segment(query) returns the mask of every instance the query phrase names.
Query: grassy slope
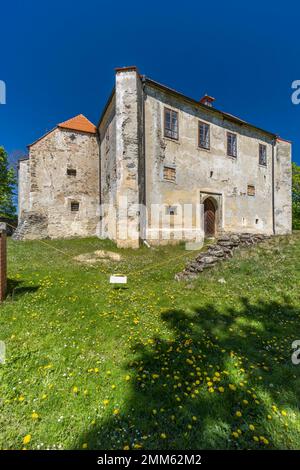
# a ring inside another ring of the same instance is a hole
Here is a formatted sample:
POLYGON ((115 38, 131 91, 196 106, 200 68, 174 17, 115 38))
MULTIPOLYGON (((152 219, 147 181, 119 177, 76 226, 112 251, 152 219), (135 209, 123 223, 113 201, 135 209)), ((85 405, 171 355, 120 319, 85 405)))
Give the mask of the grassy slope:
POLYGON ((124 262, 85 267, 74 262, 72 256, 102 248, 118 250, 109 242, 92 239, 65 241, 9 243, 9 272, 11 297, 0 308, 0 339, 6 341, 7 361, 0 368, 0 448, 140 448, 158 449, 211 448, 300 448, 300 367, 291 363, 291 342, 300 338, 299 320, 300 234, 274 242, 272 248, 262 247, 243 251, 233 259, 202 275, 193 283, 176 283, 174 275, 191 255, 182 246, 162 248, 155 250, 123 251, 124 262), (109 285, 108 277, 111 272, 123 272, 129 275, 128 289, 116 290, 109 285), (31 434, 31 441, 24 447, 23 437, 31 434), (227 283, 217 282, 222 277, 227 283))

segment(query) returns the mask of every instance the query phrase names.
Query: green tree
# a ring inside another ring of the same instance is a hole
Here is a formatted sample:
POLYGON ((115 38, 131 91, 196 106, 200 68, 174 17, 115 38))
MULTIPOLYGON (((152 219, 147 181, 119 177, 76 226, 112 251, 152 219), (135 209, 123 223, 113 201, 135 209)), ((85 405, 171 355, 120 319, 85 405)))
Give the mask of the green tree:
POLYGON ((296 163, 292 163, 292 198, 293 220, 293 229, 295 229, 300 230, 300 165, 299 167, 296 163))
POLYGON ((16 177, 14 168, 9 167, 8 157, 7 153, 3 147, 0 147, 0 217, 14 218, 16 214, 16 209, 14 203, 14 191, 16 183, 16 177))

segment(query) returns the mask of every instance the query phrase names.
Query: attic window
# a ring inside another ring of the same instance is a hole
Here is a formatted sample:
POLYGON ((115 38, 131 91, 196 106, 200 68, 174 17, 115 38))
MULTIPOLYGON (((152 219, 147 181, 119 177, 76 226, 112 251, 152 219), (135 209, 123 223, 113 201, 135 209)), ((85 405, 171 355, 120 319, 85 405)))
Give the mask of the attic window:
POLYGON ((174 182, 176 181, 176 169, 173 167, 164 166, 163 171, 163 179, 167 181, 174 182))
POLYGON ((79 211, 79 202, 73 201, 71 203, 71 212, 75 212, 79 211))
POLYGON ((255 186, 253 185, 248 185, 247 188, 247 195, 250 196, 255 196, 255 186))
POLYGON ((67 175, 70 176, 76 177, 77 172, 76 169, 74 169, 68 168, 67 171, 67 175))

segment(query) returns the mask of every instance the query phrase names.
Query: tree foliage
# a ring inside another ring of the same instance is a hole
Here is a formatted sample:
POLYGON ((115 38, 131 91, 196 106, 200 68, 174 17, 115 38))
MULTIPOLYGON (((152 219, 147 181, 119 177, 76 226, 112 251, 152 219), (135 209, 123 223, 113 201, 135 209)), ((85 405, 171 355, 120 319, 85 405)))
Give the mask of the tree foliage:
POLYGON ((16 214, 16 210, 14 202, 14 192, 16 181, 16 177, 14 168, 9 167, 8 157, 7 153, 3 147, 0 147, 0 217, 14 218, 16 214))
POLYGON ((296 163, 292 163, 292 198, 293 220, 293 229, 295 229, 300 230, 300 165, 299 167, 296 163))

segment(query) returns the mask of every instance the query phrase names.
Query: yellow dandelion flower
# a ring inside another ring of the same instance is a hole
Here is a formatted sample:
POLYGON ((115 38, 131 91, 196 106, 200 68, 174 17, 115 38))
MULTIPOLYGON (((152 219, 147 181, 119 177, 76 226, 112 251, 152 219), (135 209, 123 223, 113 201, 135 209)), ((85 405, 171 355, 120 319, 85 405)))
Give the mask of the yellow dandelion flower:
POLYGON ((252 424, 250 424, 249 427, 250 430, 253 431, 255 430, 255 426, 252 424))
POLYGON ((73 393, 77 394, 78 392, 79 391, 77 386, 74 386, 72 390, 73 392, 73 393))
POLYGON ((166 439, 166 437, 167 437, 165 433, 161 433, 160 436, 162 439, 166 439))
POLYGON ((243 414, 239 411, 235 411, 237 412, 235 413, 237 417, 241 417, 242 415, 243 414))
POLYGON ((87 449, 88 445, 87 443, 83 443, 82 447, 83 449, 87 449))
POLYGON ((24 445, 28 444, 31 440, 31 436, 32 435, 28 434, 23 438, 23 443, 24 445))
POLYGON ((212 387, 211 387, 208 389, 209 393, 213 393, 214 392, 214 388, 212 387))
POLYGON ((282 416, 286 416, 287 414, 287 412, 283 410, 282 409, 281 414, 282 416))
POLYGON ((103 403, 106 407, 109 403, 109 400, 108 399, 104 399, 106 400, 103 400, 103 403))
POLYGON ((270 420, 272 420, 272 416, 269 414, 268 413, 267 418, 270 420))
POLYGON ((224 387, 220 386, 218 389, 220 393, 224 393, 224 387))
POLYGON ((238 432, 234 432, 236 431, 232 432, 232 436, 235 438, 238 438, 239 436, 238 432))
POLYGON ((126 444, 123 448, 123 450, 126 450, 124 451, 129 450, 130 450, 130 447, 127 445, 126 444))
POLYGON ((130 379, 130 375, 126 375, 125 378, 126 381, 129 381, 130 379))
POLYGON ((236 390, 236 386, 232 384, 229 384, 229 386, 230 390, 235 391, 236 390))
POLYGON ((17 399, 21 402, 25 400, 25 397, 21 395, 21 396, 17 399))
POLYGON ((260 439, 256 436, 253 436, 253 440, 256 442, 260 441, 258 440, 260 439))
POLYGON ((118 415, 120 412, 120 410, 118 409, 114 409, 113 412, 114 415, 118 415))
POLYGON ((31 414, 31 418, 34 420, 40 419, 39 418, 39 417, 38 413, 34 412, 31 414))

